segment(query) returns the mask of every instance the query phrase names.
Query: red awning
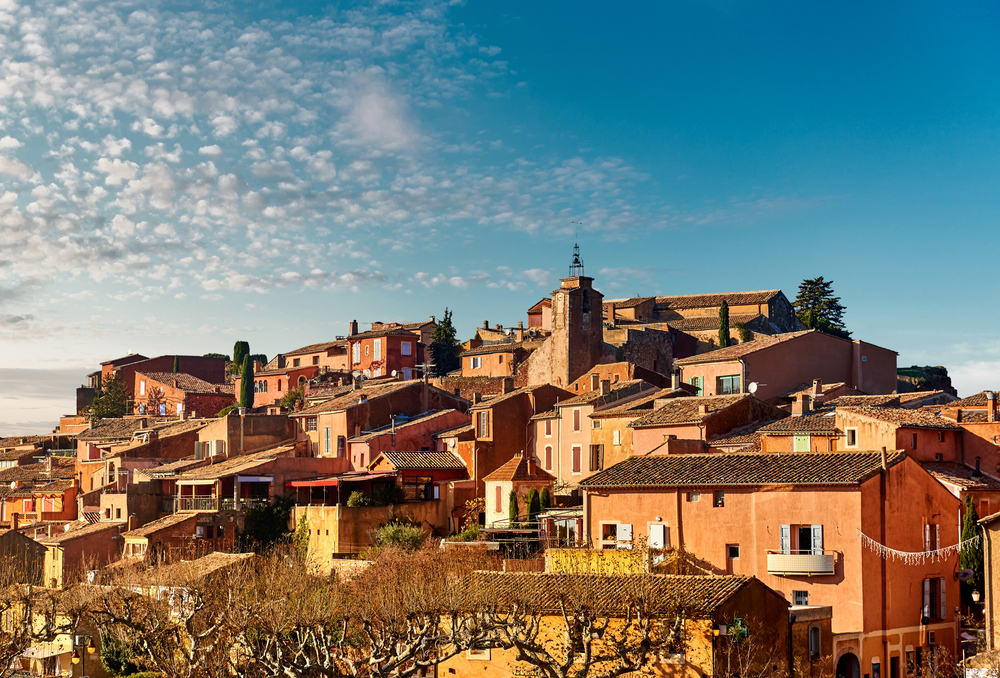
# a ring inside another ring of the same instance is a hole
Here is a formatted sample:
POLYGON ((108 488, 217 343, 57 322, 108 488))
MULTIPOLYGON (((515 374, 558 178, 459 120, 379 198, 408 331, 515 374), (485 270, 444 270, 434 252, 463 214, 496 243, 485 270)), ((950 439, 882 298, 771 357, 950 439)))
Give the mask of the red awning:
POLYGON ((315 480, 309 480, 291 481, 286 483, 286 486, 297 487, 309 487, 332 486, 336 486, 339 484, 338 479, 334 478, 329 479, 315 480))
POLYGON ((347 474, 334 478, 286 481, 286 487, 305 487, 336 486, 343 484, 389 478, 395 477, 398 473, 392 470, 387 472, 358 472, 347 474))

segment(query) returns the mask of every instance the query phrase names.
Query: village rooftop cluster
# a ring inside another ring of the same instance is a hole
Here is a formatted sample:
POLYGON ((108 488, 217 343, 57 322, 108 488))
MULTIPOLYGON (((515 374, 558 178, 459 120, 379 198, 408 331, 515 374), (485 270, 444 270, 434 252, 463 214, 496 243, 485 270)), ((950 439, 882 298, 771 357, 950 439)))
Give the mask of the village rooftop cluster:
MULTIPOLYGON (((527 317, 483 324, 453 351, 457 369, 434 369, 436 317, 374 323, 261 360, 247 359, 244 368, 223 356, 125 356, 104 361, 77 393, 78 413, 64 417, 55 433, 0 439, 0 551, 18 561, 32 584, 59 591, 86 570, 92 579, 116 568, 188 563, 209 573, 242 561, 264 541, 261 522, 278 514, 313 572, 347 578, 395 534, 450 550, 477 549, 493 564, 490 589, 532 591, 544 597, 575 576, 607 578, 610 601, 625 577, 663 576, 663 590, 698 592, 705 632, 682 653, 659 653, 647 663, 662 675, 719 676, 721 648, 767 628, 775 667, 794 675, 893 678, 917 676, 1000 641, 992 626, 993 570, 960 565, 963 551, 984 546, 990 564, 1000 509, 1000 415, 995 391, 960 399, 948 390, 908 390, 897 374, 897 353, 866 341, 806 327, 781 290, 604 299, 577 256, 559 287, 525 311, 527 317), (124 390, 127 411, 116 417, 93 416, 109 382, 124 390), (973 513, 983 520, 971 544, 961 525, 973 513)), ((514 650, 484 642, 405 675, 527 675, 514 650)), ((96 667, 102 652, 97 631, 80 644, 79 635, 36 643, 17 658, 23 671, 68 676, 85 650, 96 667)))

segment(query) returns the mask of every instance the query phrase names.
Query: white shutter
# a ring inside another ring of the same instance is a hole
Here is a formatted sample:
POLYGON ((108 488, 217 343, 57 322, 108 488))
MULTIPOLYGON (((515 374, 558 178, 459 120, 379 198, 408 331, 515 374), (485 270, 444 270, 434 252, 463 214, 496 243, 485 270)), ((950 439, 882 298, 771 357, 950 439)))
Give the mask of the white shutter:
POLYGON ((780 525, 780 549, 781 553, 786 554, 790 553, 791 538, 790 537, 790 525, 780 525))
POLYGON ((649 547, 652 548, 661 549, 666 547, 665 538, 665 525, 649 525, 649 547))
POLYGON ((613 445, 621 445, 621 430, 615 429, 613 433, 613 445))
POLYGON ((200 441, 195 441, 194 446, 194 457, 198 460, 202 459, 202 445, 200 441))
POLYGON ((382 339, 376 338, 373 343, 374 343, 374 352, 373 350, 375 360, 380 360, 382 356, 382 339))
POLYGON ((220 440, 216 442, 216 454, 225 454, 226 450, 226 440, 220 440))
POLYGON ((926 524, 924 528, 924 551, 928 553, 931 549, 931 525, 926 524))
POLYGON ((923 617, 930 617, 931 601, 931 579, 923 579, 923 617))
POLYGON ((934 528, 934 544, 933 548, 936 550, 941 548, 940 529, 940 525, 935 523, 934 528))
POLYGON ((618 524, 616 527, 616 539, 619 541, 626 541, 630 542, 632 539, 632 524, 618 524))
POLYGON ((812 551, 813 555, 821 555, 823 550, 823 525, 811 525, 812 537, 812 551))
POLYGON ((945 620, 947 617, 946 596, 946 592, 945 588, 946 584, 946 579, 943 577, 939 579, 940 620, 945 620))

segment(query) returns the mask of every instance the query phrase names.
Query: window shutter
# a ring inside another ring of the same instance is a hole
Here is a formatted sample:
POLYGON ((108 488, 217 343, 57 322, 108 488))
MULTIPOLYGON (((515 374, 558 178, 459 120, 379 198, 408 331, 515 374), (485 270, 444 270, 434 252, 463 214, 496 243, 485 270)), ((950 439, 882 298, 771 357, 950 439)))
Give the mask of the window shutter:
POLYGON ((665 542, 665 525, 650 525, 649 530, 649 547, 652 548, 661 549, 666 547, 665 542))
POLYGON ((502 496, 502 489, 500 485, 497 485, 495 495, 495 512, 501 512, 502 496))
POLYGON ((632 539, 632 524, 618 524, 616 527, 616 539, 621 542, 630 542, 632 539))
POLYGON ((947 580, 943 577, 939 579, 940 616, 941 621, 947 619, 946 593, 945 586, 947 580))
POLYGON ((823 550, 823 525, 811 525, 812 535, 812 551, 813 555, 821 555, 823 550))
POLYGON ((194 446, 194 456, 197 461, 203 458, 202 445, 201 441, 195 441, 194 446))
POLYGON ((613 435, 613 444, 617 445, 621 445, 621 432, 619 429, 615 429, 613 435))
POLYGON ((924 528, 924 551, 927 552, 931 550, 930 544, 931 542, 931 525, 927 524, 924 528))
POLYGON ((780 535, 780 547, 781 553, 786 554, 790 553, 791 538, 790 525, 780 525, 779 533, 780 535))
POLYGON ((572 473, 581 473, 581 448, 578 446, 574 446, 572 449, 572 473))
POLYGON ((573 413, 573 423, 574 431, 581 431, 580 414, 580 409, 575 409, 573 413))
POLYGON ((218 440, 217 443, 217 451, 216 449, 217 454, 225 454, 226 450, 226 440, 218 440))
POLYGON ((931 601, 931 579, 923 579, 923 617, 930 617, 931 601))
POLYGON ((934 550, 941 549, 940 528, 940 524, 934 524, 934 531, 935 532, 934 539, 934 550))

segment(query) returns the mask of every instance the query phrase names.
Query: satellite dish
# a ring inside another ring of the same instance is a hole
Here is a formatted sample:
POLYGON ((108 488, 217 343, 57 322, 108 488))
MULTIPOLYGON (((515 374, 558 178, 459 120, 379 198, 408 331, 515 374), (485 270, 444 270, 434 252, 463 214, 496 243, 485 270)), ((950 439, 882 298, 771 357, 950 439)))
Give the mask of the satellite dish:
POLYGON ((752 394, 756 393, 758 386, 757 382, 751 382, 748 387, 748 391, 752 394))
POLYGON ((974 576, 974 571, 970 569, 963 569, 958 572, 956 576, 959 581, 967 581, 971 580, 974 576))
POLYGON ((362 373, 358 370, 354 370, 351 375, 355 378, 359 377, 362 373))
POLYGON ((370 378, 371 376, 371 370, 367 369, 363 371, 363 376, 366 378, 370 378))
POLYGON ((397 376, 397 372, 398 371, 394 370, 391 373, 392 378, 397 376))

